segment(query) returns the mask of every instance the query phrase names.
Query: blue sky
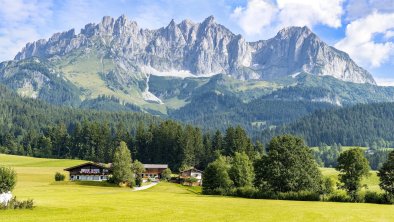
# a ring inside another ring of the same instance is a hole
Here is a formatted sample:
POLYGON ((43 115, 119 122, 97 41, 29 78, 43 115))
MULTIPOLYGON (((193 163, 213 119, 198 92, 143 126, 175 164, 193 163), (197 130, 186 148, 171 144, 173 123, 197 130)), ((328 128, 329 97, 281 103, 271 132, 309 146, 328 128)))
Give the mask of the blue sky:
POLYGON ((177 23, 187 18, 198 22, 211 15, 215 17, 216 21, 224 25, 237 34, 241 34, 249 41, 253 41, 273 37, 277 31, 286 26, 308 26, 325 41, 329 44, 348 53, 357 63, 371 72, 381 85, 394 85, 394 0, 236 0, 232 1, 226 0, 115 0, 108 1, 84 0, 0 0, 0 61, 12 59, 15 55, 26 43, 43 38, 49 38, 53 33, 65 31, 74 28, 78 31, 87 23, 97 23, 106 15, 117 17, 123 14, 132 20, 136 20, 140 27, 153 29, 165 26, 174 18, 177 23))

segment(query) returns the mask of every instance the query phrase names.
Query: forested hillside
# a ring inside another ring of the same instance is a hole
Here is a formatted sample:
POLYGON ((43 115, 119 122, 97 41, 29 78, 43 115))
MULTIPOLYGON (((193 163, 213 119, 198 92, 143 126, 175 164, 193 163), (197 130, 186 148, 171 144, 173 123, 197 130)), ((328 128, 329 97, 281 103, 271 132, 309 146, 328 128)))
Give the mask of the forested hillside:
POLYGON ((264 140, 268 141, 273 135, 277 135, 287 133, 295 134, 303 137, 309 145, 316 146, 322 143, 330 144, 337 143, 344 145, 350 145, 369 146, 373 143, 379 141, 384 141, 391 146, 394 145, 394 103, 379 103, 375 104, 356 105, 352 107, 342 108, 337 108, 332 110, 318 111, 293 123, 263 133, 264 140))
POLYGON ((111 162, 114 148, 118 146, 120 141, 125 141, 132 152, 134 158, 146 163, 168 163, 172 169, 176 171, 181 167, 196 166, 203 168, 218 154, 230 155, 236 152, 245 152, 253 159, 263 154, 263 146, 259 143, 254 144, 248 136, 245 130, 240 127, 229 127, 224 134, 220 132, 204 132, 199 128, 169 120, 165 121, 147 114, 127 112, 111 112, 87 110, 53 106, 37 100, 21 98, 5 87, 0 85, 0 153, 6 153, 42 157, 67 158, 74 158, 105 162, 111 162))

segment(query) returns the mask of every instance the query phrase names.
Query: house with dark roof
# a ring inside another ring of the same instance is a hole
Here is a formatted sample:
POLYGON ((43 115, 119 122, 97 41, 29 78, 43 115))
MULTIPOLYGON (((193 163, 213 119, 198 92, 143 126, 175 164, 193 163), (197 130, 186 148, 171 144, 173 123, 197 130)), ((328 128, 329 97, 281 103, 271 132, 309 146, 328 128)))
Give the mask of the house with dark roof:
POLYGON ((65 171, 69 171, 70 175, 70 180, 73 181, 106 181, 112 173, 112 169, 108 167, 103 164, 100 164, 91 162, 87 162, 82 164, 64 169, 65 171))
POLYGON ((161 175, 164 170, 168 168, 168 164, 144 164, 143 163, 145 170, 141 175, 143 179, 149 179, 147 178, 157 179, 161 179, 162 177, 162 175, 161 175))
MULTIPOLYGON (((100 164, 91 162, 87 162, 82 164, 64 169, 66 171, 70 171, 70 181, 106 181, 112 174, 112 163, 106 165, 104 164, 100 164)), ((168 168, 168 164, 143 164, 145 170, 141 175, 144 180, 149 178, 154 179, 161 179, 163 175, 161 175, 164 170, 168 168)))

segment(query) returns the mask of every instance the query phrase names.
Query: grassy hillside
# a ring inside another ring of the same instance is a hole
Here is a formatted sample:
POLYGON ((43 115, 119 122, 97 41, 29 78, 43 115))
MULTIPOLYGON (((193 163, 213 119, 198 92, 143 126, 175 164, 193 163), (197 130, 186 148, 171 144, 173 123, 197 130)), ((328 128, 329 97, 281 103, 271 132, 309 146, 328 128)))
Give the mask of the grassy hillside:
MULTIPOLYGON (((342 203, 308 202, 290 201, 260 200, 215 196, 203 196, 175 184, 162 183, 148 190, 133 192, 129 188, 106 187, 80 185, 68 182, 53 182, 53 176, 56 171, 60 171, 65 167, 80 163, 80 160, 56 160, 0 155, 0 164, 13 166, 18 173, 18 183, 14 193, 19 199, 34 198, 37 207, 33 210, 14 210, 0 212, 0 220, 9 222, 18 221, 131 221, 394 221, 394 214, 389 213, 394 211, 394 206, 385 205, 342 203)), ((329 169, 325 173, 335 173, 329 169)))

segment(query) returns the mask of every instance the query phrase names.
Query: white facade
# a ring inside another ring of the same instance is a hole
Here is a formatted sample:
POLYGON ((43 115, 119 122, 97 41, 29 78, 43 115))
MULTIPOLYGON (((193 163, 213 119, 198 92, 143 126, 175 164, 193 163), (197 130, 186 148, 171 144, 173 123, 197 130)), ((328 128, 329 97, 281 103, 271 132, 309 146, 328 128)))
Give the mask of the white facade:
POLYGON ((70 178, 71 181, 105 181, 109 178, 107 176, 103 175, 71 175, 70 178))

